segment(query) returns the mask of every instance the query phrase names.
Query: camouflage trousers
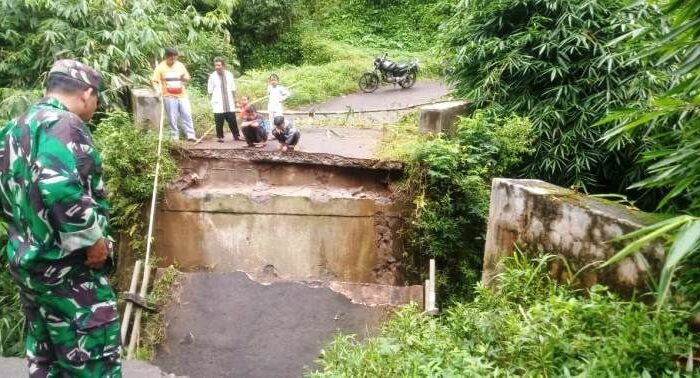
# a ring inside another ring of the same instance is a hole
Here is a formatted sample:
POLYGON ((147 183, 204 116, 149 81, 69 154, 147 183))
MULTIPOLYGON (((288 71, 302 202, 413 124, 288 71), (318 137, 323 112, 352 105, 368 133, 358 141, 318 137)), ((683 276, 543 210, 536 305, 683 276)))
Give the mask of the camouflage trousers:
POLYGON ((42 283, 28 285, 36 289, 29 290, 20 285, 20 290, 23 308, 27 321, 27 335, 25 341, 30 377, 121 377, 120 344, 120 326, 116 306, 116 297, 104 274, 90 269, 80 269, 80 272, 64 278, 60 284, 36 290, 42 283))

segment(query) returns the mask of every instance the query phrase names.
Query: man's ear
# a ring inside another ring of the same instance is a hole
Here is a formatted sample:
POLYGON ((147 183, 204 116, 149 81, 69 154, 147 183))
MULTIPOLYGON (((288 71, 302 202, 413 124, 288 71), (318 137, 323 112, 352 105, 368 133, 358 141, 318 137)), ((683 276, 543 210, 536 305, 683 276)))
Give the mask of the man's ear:
POLYGON ((94 88, 88 88, 88 89, 82 92, 81 95, 81 99, 85 102, 87 102, 88 101, 90 97, 94 95, 94 88))

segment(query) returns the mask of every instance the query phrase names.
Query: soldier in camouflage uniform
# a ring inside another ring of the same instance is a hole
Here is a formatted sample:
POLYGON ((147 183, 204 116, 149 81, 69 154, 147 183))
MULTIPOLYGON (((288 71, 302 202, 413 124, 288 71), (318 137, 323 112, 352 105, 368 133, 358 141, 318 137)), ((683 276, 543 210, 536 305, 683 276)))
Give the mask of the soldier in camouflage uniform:
POLYGON ((73 60, 59 60, 52 66, 46 81, 46 96, 0 130, 0 199, 4 216, 9 225, 9 239, 7 250, 10 271, 19 288, 27 323, 26 348, 30 377, 74 376, 79 377, 121 377, 119 326, 115 295, 108 282, 107 271, 112 264, 112 243, 109 236, 106 194, 102 177, 102 160, 93 143, 91 134, 84 122, 91 118, 97 106, 101 77, 94 69, 73 60))

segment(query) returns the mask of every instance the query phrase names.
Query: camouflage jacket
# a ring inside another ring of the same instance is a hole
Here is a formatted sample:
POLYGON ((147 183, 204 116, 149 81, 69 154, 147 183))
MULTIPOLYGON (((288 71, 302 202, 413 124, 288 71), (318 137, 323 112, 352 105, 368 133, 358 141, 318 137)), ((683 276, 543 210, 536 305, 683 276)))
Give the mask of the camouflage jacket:
POLYGON ((106 193, 102 177, 102 159, 93 144, 91 132, 78 116, 72 113, 56 98, 46 97, 31 107, 20 117, 10 122, 0 130, 0 200, 4 217, 9 227, 9 240, 6 252, 12 274, 21 286, 32 289, 60 284, 74 270, 86 270, 84 265, 86 249, 98 240, 109 236, 106 193))

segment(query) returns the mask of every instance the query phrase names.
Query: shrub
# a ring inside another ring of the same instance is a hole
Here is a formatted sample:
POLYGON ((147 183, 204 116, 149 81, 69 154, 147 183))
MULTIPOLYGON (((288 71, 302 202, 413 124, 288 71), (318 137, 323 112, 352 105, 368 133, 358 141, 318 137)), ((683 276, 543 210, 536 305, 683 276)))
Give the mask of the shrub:
POLYGON ((212 10, 203 14, 197 11, 190 1, 172 0, 165 1, 145 0, 134 2, 89 0, 80 2, 65 0, 47 0, 33 1, 7 0, 0 3, 0 61, 0 87, 35 88, 39 86, 53 61, 58 58, 76 58, 97 69, 105 76, 107 86, 114 91, 131 82, 148 83, 154 61, 162 58, 163 47, 179 47, 194 76, 200 77, 210 69, 212 55, 234 56, 223 26, 229 19, 232 0, 216 0, 207 2, 213 5, 212 10))
POLYGON ((428 50, 434 45, 440 23, 445 17, 441 12, 440 1, 432 0, 425 1, 415 0, 396 1, 392 0, 377 1, 367 0, 337 0, 318 5, 316 21, 321 25, 318 29, 321 34, 334 40, 341 41, 357 46, 362 46, 380 49, 420 51, 428 50))
POLYGON ((441 273, 438 283, 443 295, 462 297, 470 296, 473 285, 480 277, 485 229, 485 220, 488 212, 491 178, 505 174, 527 154, 531 152, 531 125, 528 120, 515 116, 504 118, 491 117, 482 112, 478 112, 471 117, 459 119, 456 135, 452 138, 441 136, 431 139, 410 143, 406 151, 413 151, 405 157, 407 177, 403 186, 407 198, 414 198, 415 211, 407 230, 409 258, 414 269, 423 269, 428 258, 436 258, 441 273))
POLYGON ((501 114, 519 114, 531 118, 537 136, 534 155, 526 162, 526 175, 567 186, 572 185, 596 190, 619 192, 641 177, 644 167, 634 164, 645 146, 641 139, 627 139, 607 149, 600 140, 606 128, 591 126, 609 111, 648 97, 650 91, 665 87, 665 73, 638 58, 638 51, 660 28, 663 19, 654 6, 641 1, 631 5, 625 0, 595 0, 583 2, 572 0, 477 0, 459 3, 445 29, 444 42, 451 55, 450 77, 459 95, 473 99, 478 107, 489 107, 501 114), (649 29, 649 35, 632 46, 622 46, 613 42, 635 27, 649 29))
POLYGON ((315 377, 398 376, 664 376, 682 373, 675 364, 676 358, 693 350, 699 339, 687 329, 687 312, 666 310, 656 313, 643 303, 622 301, 602 287, 596 286, 586 295, 580 295, 565 285, 556 284, 549 276, 547 270, 549 256, 532 262, 518 256, 506 260, 505 272, 500 277, 501 289, 477 285, 475 301, 458 303, 445 310, 441 317, 431 317, 421 314, 416 306, 405 307, 384 325, 379 335, 361 343, 352 336, 340 335, 322 351, 320 360, 321 370, 310 375, 315 377))
MULTIPOLYGON (((145 227, 142 215, 144 208, 150 201, 157 157, 157 133, 136 127, 128 114, 123 112, 114 112, 106 115, 99 124, 94 134, 95 143, 103 158, 104 176, 109 195, 110 213, 110 225, 114 231, 127 235, 134 250, 141 252, 145 241, 145 227)), ((175 178, 178 171, 176 163, 169 153, 167 141, 167 130, 164 130, 166 142, 162 158, 159 182, 159 191, 175 178)))
MULTIPOLYGON (((640 107, 618 110, 598 123, 604 124, 614 120, 623 122, 604 135, 609 142, 615 144, 632 137, 646 139, 648 147, 640 161, 650 165, 647 172, 648 176, 633 186, 659 190, 664 198, 656 204, 657 210, 685 213, 674 218, 663 221, 627 236, 639 239, 620 252, 607 263, 612 263, 634 253, 661 237, 666 241, 668 254, 661 272, 657 289, 657 304, 663 307, 669 298, 684 302, 689 301, 700 307, 700 203, 700 103, 697 98, 700 79, 700 62, 697 58, 700 50, 700 26, 696 16, 700 10, 700 0, 672 0, 664 4, 664 11, 673 21, 672 28, 654 40, 640 53, 658 65, 666 65, 670 62, 677 62, 672 73, 673 79, 671 88, 664 93, 653 93, 651 100, 641 102, 640 107)), ((644 39, 648 31, 642 27, 630 31, 627 37, 636 37, 623 43, 635 45, 640 38, 644 39)))
POLYGON ((5 248, 8 240, 7 225, 4 221, 0 221, 0 246, 2 246, 0 253, 0 357, 20 357, 24 356, 24 341, 23 343, 25 321, 20 302, 19 292, 8 270, 5 248))
POLYGON ((237 47, 237 54, 243 70, 254 68, 272 67, 284 64, 301 64, 301 33, 296 24, 297 20, 297 0, 242 0, 232 14, 232 21, 229 30, 237 47))

